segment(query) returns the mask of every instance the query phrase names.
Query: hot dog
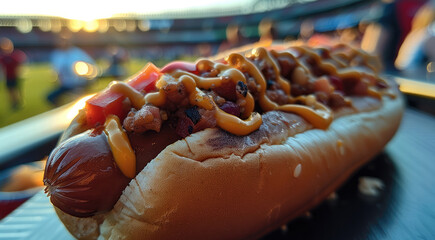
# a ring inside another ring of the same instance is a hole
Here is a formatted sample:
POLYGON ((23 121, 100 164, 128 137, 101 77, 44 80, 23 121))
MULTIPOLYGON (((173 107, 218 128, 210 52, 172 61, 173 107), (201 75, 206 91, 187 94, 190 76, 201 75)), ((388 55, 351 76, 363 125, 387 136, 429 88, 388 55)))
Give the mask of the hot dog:
POLYGON ((379 77, 380 67, 376 58, 347 45, 338 45, 330 48, 316 48, 304 46, 257 48, 245 53, 233 53, 223 59, 213 60, 202 59, 195 63, 175 62, 159 69, 150 64, 135 76, 123 82, 116 82, 90 99, 65 132, 59 144, 48 157, 44 178, 47 191, 59 217, 74 237, 82 239, 232 239, 256 238, 282 225, 318 204, 341 185, 352 173, 378 153, 393 136, 399 126, 403 110, 403 101, 394 84, 379 77))

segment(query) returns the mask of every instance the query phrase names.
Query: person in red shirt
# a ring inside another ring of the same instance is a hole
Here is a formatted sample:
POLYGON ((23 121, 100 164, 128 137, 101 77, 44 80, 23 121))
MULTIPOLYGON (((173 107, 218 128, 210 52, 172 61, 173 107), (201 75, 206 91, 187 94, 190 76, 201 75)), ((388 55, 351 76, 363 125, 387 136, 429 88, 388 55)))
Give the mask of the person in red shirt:
POLYGON ((0 64, 2 65, 3 69, 6 79, 6 84, 8 91, 11 103, 12 109, 17 109, 21 101, 21 97, 18 84, 19 74, 19 68, 26 59, 26 55, 22 51, 14 49, 14 45, 10 39, 6 38, 2 38, 0 41, 0 64))

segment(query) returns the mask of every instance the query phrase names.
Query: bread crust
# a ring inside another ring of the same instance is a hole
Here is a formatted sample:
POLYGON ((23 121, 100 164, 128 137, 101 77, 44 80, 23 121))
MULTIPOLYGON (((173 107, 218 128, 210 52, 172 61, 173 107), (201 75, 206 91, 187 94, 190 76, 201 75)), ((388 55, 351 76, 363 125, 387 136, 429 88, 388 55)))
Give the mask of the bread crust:
POLYGON ((77 218, 64 213, 57 208, 56 211, 68 230, 77 238, 92 239, 98 236, 102 239, 249 239, 258 237, 278 227, 317 205, 340 186, 351 174, 381 151, 399 127, 403 110, 403 101, 400 96, 395 98, 384 97, 381 108, 377 110, 352 114, 335 119, 327 130, 314 129, 303 119, 295 115, 295 121, 280 122, 288 127, 284 130, 272 133, 264 137, 245 139, 242 147, 230 143, 240 141, 240 137, 232 135, 218 129, 207 129, 193 134, 167 147, 132 180, 114 207, 109 213, 88 218, 77 218), (231 144, 220 144, 212 139, 220 139, 231 144), (95 227, 93 229, 82 227, 90 224, 95 227))

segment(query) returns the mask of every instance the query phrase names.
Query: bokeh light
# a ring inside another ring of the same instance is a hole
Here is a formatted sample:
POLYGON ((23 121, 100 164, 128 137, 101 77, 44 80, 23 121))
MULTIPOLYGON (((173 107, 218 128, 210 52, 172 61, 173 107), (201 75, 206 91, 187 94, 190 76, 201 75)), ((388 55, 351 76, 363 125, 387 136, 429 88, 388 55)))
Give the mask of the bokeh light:
POLYGON ((87 32, 94 32, 98 30, 99 28, 99 22, 96 20, 92 20, 90 21, 86 21, 84 24, 84 25, 83 29, 87 32))
POLYGON ((32 21, 26 18, 20 18, 16 23, 16 27, 19 32, 24 33, 29 33, 32 29, 33 28, 32 21))
POLYGON ((89 80, 91 80, 97 76, 98 74, 98 72, 97 67, 91 64, 87 63, 83 61, 78 61, 74 63, 74 71, 77 75, 85 78, 89 80))
POLYGON ((81 30, 84 26, 84 21, 78 20, 71 20, 69 21, 68 22, 68 27, 71 32, 77 32, 81 30))

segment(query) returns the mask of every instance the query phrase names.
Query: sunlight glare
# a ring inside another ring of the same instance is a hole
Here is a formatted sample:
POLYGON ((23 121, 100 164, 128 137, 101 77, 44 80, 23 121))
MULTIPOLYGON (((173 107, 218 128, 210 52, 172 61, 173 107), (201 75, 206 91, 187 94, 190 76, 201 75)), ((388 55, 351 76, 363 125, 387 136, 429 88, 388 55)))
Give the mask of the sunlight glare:
POLYGON ((74 66, 75 72, 80 76, 87 75, 89 71, 89 67, 88 64, 82 61, 79 61, 74 64, 74 66))
POLYGON ((87 96, 86 96, 78 100, 68 111, 66 115, 66 119, 68 122, 72 121, 77 114, 78 114, 79 110, 83 109, 85 107, 86 103, 87 100, 91 98, 91 97, 95 95, 96 94, 92 94, 87 96))
POLYGON ((86 21, 84 24, 84 25, 83 29, 88 32, 94 32, 98 30, 99 28, 99 22, 96 20, 92 20, 90 21, 86 21))
POLYGON ((68 23, 68 28, 69 28, 71 32, 77 32, 81 30, 84 25, 84 22, 80 20, 70 20, 68 23))
POLYGON ((74 63, 74 70, 77 75, 85 78, 89 80, 91 80, 97 76, 98 74, 98 69, 93 65, 82 61, 78 61, 74 63))
POLYGON ((130 13, 145 14, 154 14, 169 11, 178 11, 184 9, 198 9, 202 7, 207 7, 211 8, 216 7, 241 6, 252 0, 241 0, 237 1, 231 0, 212 0, 200 1, 186 0, 182 1, 174 0, 162 0, 158 2, 143 4, 146 6, 138 8, 138 1, 134 0, 106 0, 102 1, 98 0, 78 0, 62 2, 62 4, 55 0, 41 0, 37 1, 31 0, 15 0, 2 5, 0 9, 0 14, 15 15, 42 15, 55 16, 74 20, 89 21, 113 17, 118 14, 126 14, 130 13))
POLYGON ((434 98, 435 98, 435 85, 430 83, 412 80, 398 77, 396 77, 396 82, 399 83, 400 89, 403 93, 416 95, 425 97, 434 98))

